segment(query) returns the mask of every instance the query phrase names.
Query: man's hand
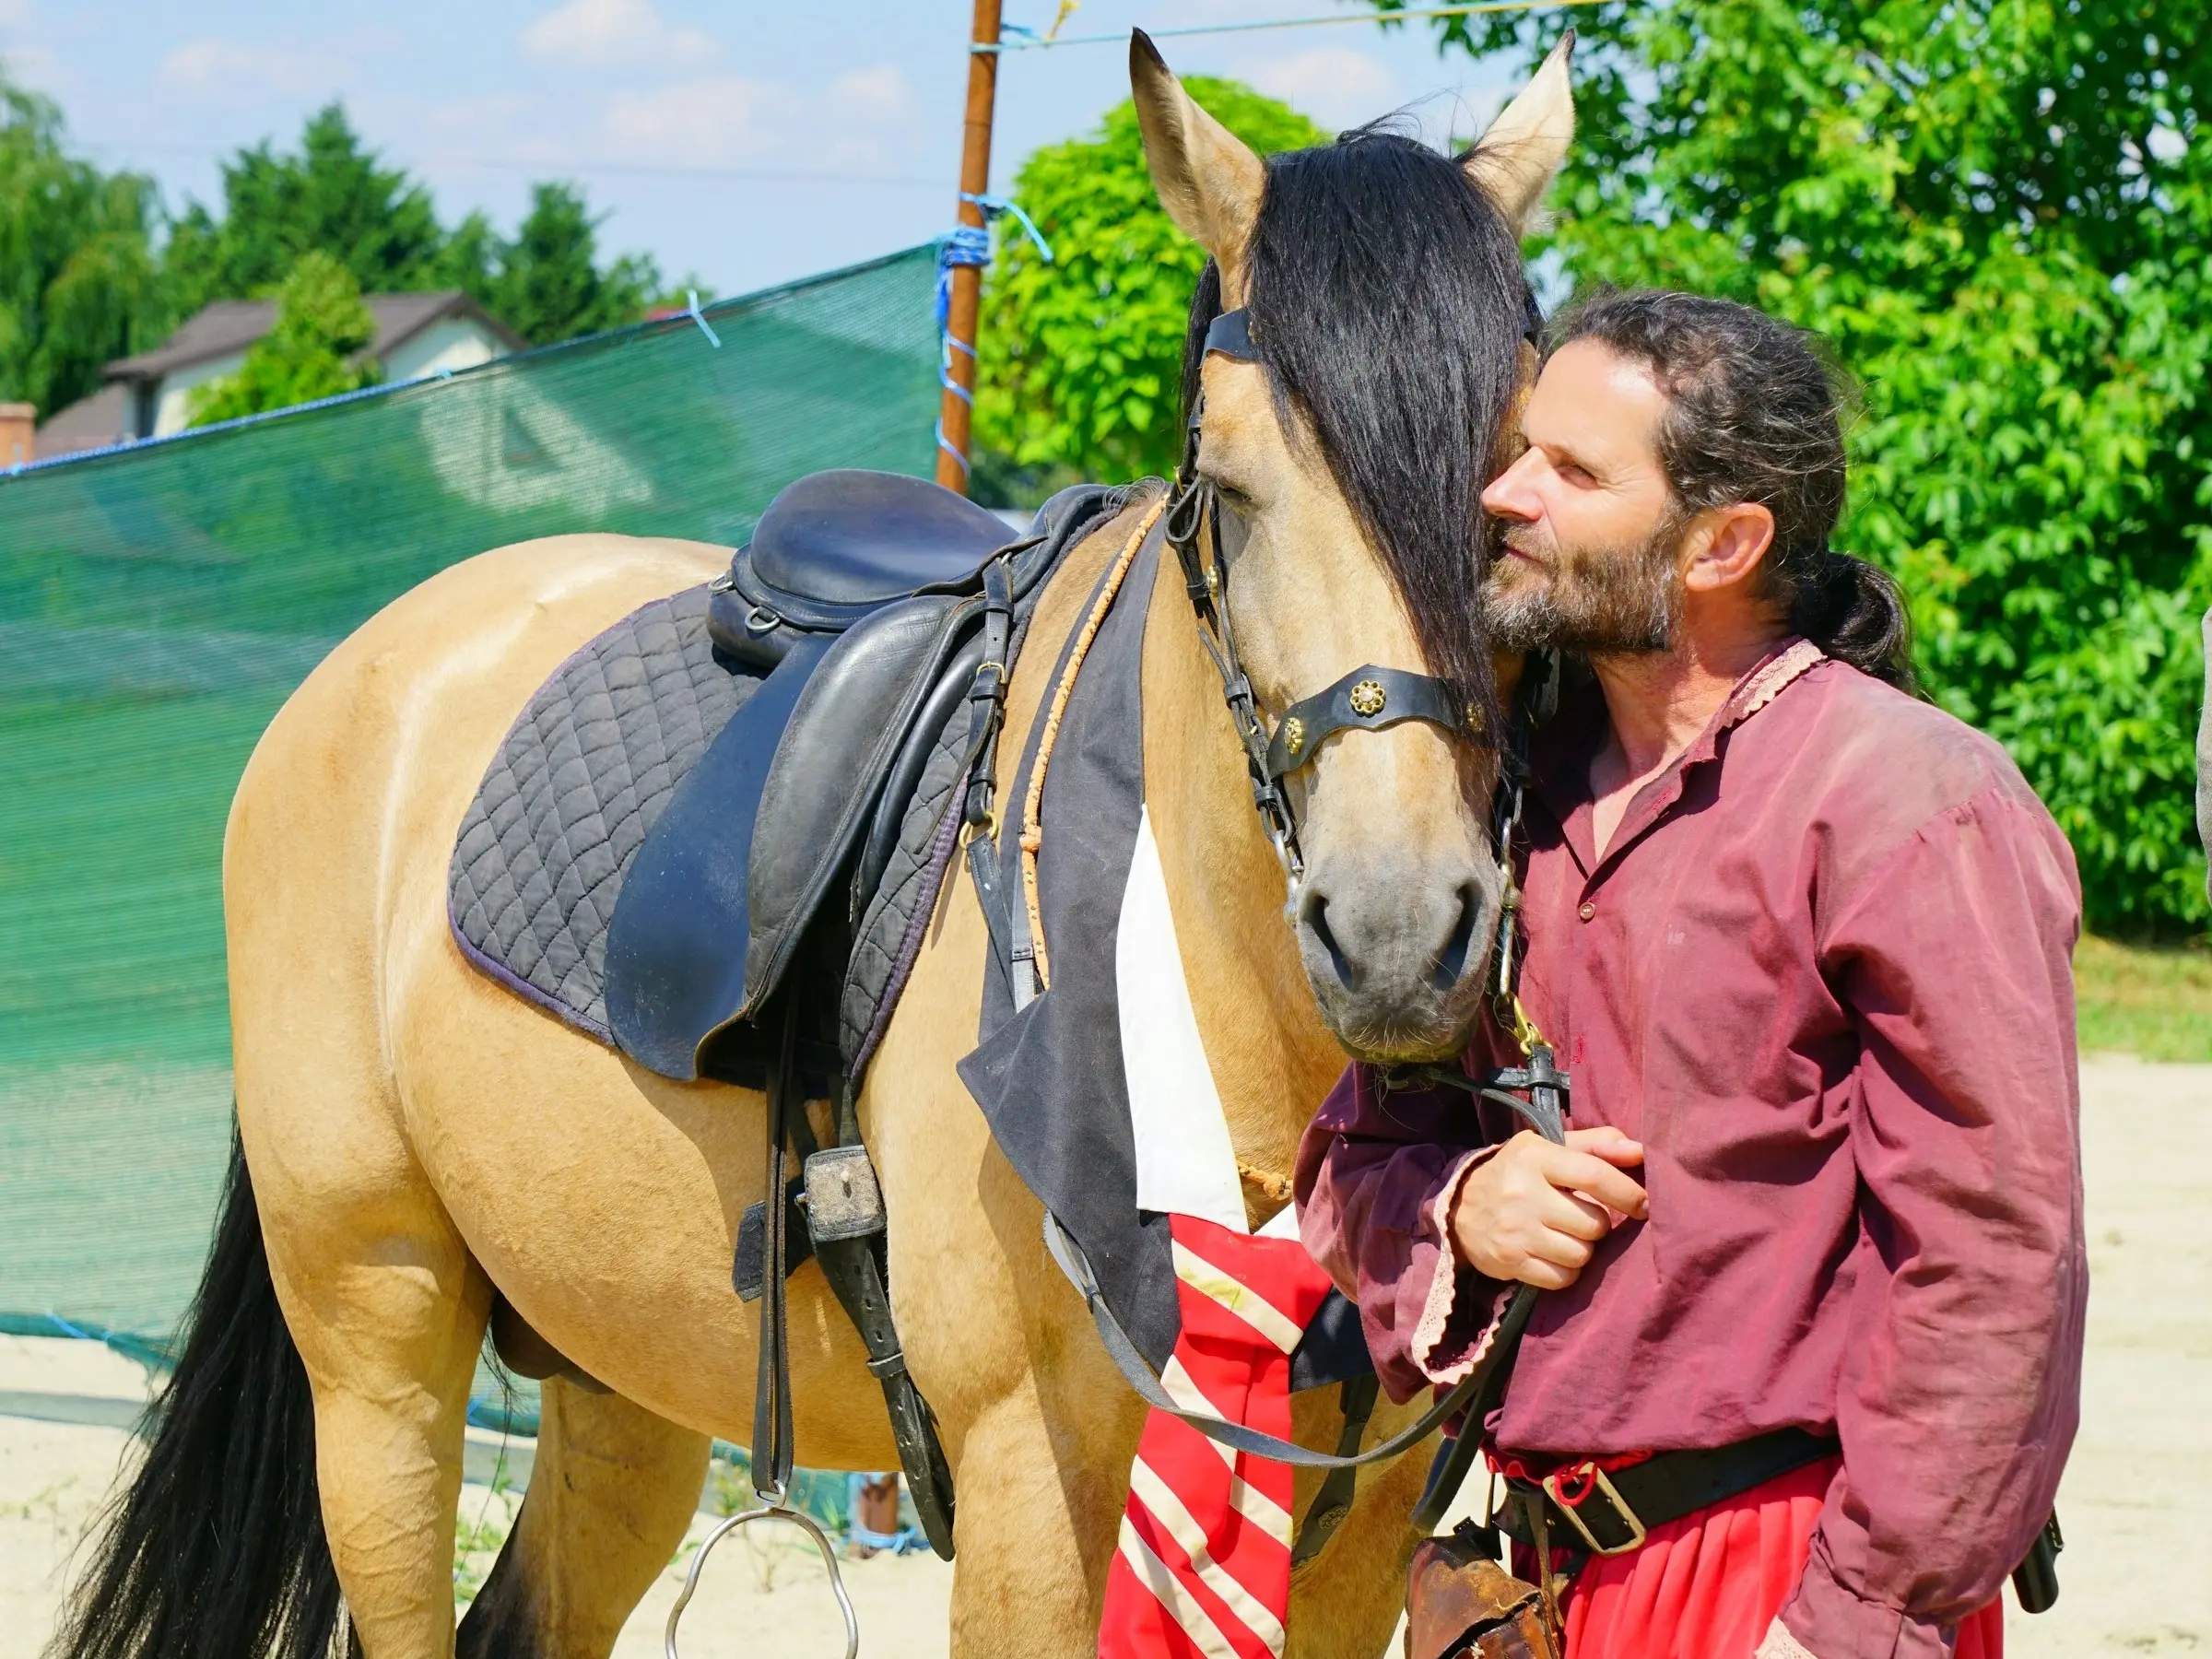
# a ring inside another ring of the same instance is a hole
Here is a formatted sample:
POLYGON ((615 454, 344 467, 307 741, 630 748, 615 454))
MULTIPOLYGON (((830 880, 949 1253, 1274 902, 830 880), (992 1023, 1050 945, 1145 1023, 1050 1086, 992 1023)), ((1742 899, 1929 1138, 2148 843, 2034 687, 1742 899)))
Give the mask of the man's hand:
POLYGON ((1524 1129, 1466 1176, 1451 1216, 1451 1236, 1459 1258, 1489 1277, 1558 1290, 1572 1284, 1612 1224, 1608 1210, 1635 1220, 1646 1218, 1648 1202, 1643 1188, 1621 1170, 1642 1163, 1643 1148, 1615 1127, 1569 1131, 1563 1147, 1524 1129))

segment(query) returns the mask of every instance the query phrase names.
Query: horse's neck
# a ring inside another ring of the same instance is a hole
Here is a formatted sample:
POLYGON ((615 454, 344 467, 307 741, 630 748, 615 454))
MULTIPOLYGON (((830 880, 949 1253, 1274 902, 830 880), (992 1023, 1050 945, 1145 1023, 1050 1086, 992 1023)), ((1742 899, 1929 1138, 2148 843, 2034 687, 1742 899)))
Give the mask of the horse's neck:
POLYGON ((1323 1025, 1283 912, 1283 876, 1253 806, 1243 754, 1223 700, 1220 682, 1199 639, 1180 570, 1172 559, 1162 559, 1150 602, 1142 668, 1146 799, 1163 867, 1178 946, 1202 1038, 1241 1161, 1275 1176, 1288 1175, 1300 1134, 1345 1065, 1344 1054, 1323 1025))

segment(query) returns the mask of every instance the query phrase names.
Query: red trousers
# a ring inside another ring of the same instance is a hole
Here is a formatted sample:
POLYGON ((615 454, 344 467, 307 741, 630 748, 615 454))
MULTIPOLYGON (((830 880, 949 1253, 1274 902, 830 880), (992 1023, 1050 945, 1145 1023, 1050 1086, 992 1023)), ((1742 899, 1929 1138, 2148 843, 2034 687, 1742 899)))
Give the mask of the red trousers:
MULTIPOLYGON (((1652 1529, 1643 1547, 1630 1555, 1592 1558, 1574 1581, 1564 1606, 1567 1659, 1751 1659, 1804 1571, 1813 1531, 1838 1460, 1830 1459, 1794 1470, 1730 1500, 1652 1529)), ((1968 1618, 1959 1629, 1954 1659, 2003 1659, 2002 1605, 1998 1599, 1968 1618)))

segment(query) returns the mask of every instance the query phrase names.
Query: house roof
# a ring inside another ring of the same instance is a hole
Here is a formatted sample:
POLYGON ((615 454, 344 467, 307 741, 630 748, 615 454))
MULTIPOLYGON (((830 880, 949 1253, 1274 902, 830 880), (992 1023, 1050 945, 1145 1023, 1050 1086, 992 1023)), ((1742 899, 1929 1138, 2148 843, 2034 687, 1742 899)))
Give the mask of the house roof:
POLYGON ((36 429, 33 443, 34 459, 41 460, 107 448, 126 441, 130 436, 131 388, 123 382, 111 382, 105 388, 57 411, 36 429))
MULTIPOLYGON (((210 302, 185 323, 159 347, 107 364, 104 372, 111 381, 155 380, 189 366, 243 351, 275 327, 276 307, 274 300, 222 300, 210 302)), ((375 329, 367 355, 381 359, 436 323, 453 316, 479 323, 511 351, 522 349, 525 342, 458 289, 437 292, 364 295, 375 329)))

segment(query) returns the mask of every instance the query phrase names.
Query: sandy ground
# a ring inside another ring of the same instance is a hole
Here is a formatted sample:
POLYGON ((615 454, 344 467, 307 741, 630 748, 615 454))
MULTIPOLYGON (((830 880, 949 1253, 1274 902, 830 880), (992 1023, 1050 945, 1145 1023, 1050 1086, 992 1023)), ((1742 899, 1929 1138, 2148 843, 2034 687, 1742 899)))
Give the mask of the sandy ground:
MULTIPOLYGON (((2050 1615, 2008 1618, 2007 1646, 2020 1659, 2086 1659, 2087 1655, 2212 1654, 2212 1530, 2200 1523, 2212 1486, 2212 1066, 2149 1065, 2102 1056, 2084 1065, 2085 1159, 2093 1277, 2083 1424, 2060 1500, 2068 1546, 2061 1560, 2062 1599, 2050 1615)), ((131 1444, 123 1428, 38 1420, 17 1413, 127 1416, 144 1393, 137 1367, 89 1344, 0 1337, 0 1659, 34 1659, 51 1630, 75 1549, 131 1444)), ((841 1629, 814 1550, 792 1528, 745 1528, 712 1556, 682 1627, 686 1659, 841 1653, 841 1629)), ((945 1653, 951 1568, 925 1554, 842 1563, 861 1622, 864 1653, 945 1653)), ((708 1514, 623 1632, 617 1659, 652 1659, 698 1538, 715 1519, 708 1514)), ((464 1519, 496 1530, 501 1500, 477 1486, 465 1492, 464 1519)))

